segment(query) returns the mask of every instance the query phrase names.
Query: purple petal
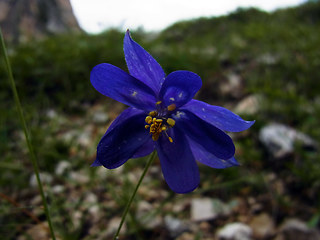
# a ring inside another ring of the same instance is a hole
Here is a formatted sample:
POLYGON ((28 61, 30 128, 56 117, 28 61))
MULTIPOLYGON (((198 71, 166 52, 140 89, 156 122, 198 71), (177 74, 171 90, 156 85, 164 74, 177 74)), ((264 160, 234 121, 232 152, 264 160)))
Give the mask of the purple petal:
MULTIPOLYGON (((108 134, 111 131, 117 126, 121 124, 127 120, 131 117, 137 115, 137 114, 141 114, 144 113, 140 110, 138 110, 130 107, 126 109, 111 123, 111 124, 108 128, 104 136, 108 134)), ((97 158, 92 164, 91 167, 95 167, 100 166, 102 165, 97 158)))
POLYGON ((150 87, 155 93, 159 93, 162 84, 165 78, 165 74, 163 70, 157 61, 145 50, 141 46, 131 39, 130 34, 128 30, 125 36, 124 41, 124 52, 127 65, 129 71, 131 75, 140 80, 150 87))
POLYGON ((201 163, 213 168, 221 169, 230 167, 235 166, 239 166, 239 164, 234 157, 231 158, 227 160, 220 159, 216 157, 216 156, 209 152, 204 148, 196 142, 188 138, 188 141, 193 154, 196 160, 200 162, 201 163))
POLYGON ((155 106, 156 100, 153 90, 146 85, 142 82, 120 69, 110 64, 103 63, 94 67, 91 72, 90 79, 92 84, 97 91, 104 95, 112 98, 127 105, 140 109, 149 110, 153 110, 155 106))
POLYGON ((226 109, 222 107, 211 105, 204 102, 195 100, 193 99, 181 108, 191 112, 203 120, 207 122, 224 131, 239 132, 245 130, 249 128, 253 125, 255 121, 246 121, 237 115, 226 109))
POLYGON ((109 133, 111 131, 116 127, 119 125, 123 124, 126 121, 132 117, 137 115, 140 114, 144 114, 144 111, 130 107, 121 112, 119 116, 111 123, 106 132, 105 135, 109 133))
POLYGON ((177 193, 187 193, 192 191, 198 186, 200 179, 199 174, 198 167, 192 153, 187 141, 183 134, 177 129, 169 129, 169 135, 173 140, 173 144, 169 141, 166 135, 162 134, 159 139, 156 143, 156 147, 160 161, 162 169, 163 175, 167 183, 172 190, 177 193))
POLYGON ((133 158, 138 158, 146 156, 150 154, 154 151, 155 147, 155 142, 150 138, 145 144, 140 147, 140 149, 138 149, 132 157, 133 158))
POLYGON ((207 151, 213 154, 218 158, 226 160, 234 156, 235 148, 232 140, 229 136, 219 129, 212 125, 204 121, 195 115, 190 112, 186 111, 177 111, 175 114, 171 115, 176 121, 176 124, 174 128, 178 128, 186 134, 191 139, 196 142, 200 145, 207 151))
POLYGON ((186 71, 176 71, 169 74, 166 78, 161 88, 159 98, 164 101, 165 106, 168 106, 172 104, 175 104, 177 108, 185 104, 191 100, 201 87, 202 83, 201 78, 196 74, 192 72, 186 71))
POLYGON ((102 164, 97 160, 99 159, 95 159, 95 160, 91 165, 91 167, 95 167, 102 166, 102 164))
POLYGON ((128 108, 112 123, 110 127, 100 141, 97 148, 97 162, 110 169, 119 167, 135 154, 142 146, 150 140, 150 136, 144 127, 144 120, 146 115, 143 111, 132 108, 128 108))

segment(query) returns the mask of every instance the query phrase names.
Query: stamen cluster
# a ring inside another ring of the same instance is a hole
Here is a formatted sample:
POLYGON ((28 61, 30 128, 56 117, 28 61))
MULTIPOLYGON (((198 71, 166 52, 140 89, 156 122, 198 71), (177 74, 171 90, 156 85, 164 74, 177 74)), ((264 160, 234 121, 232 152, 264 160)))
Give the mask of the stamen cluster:
POLYGON ((157 111, 153 111, 149 113, 149 115, 145 118, 145 122, 148 124, 144 126, 146 127, 144 128, 149 129, 149 133, 152 134, 152 138, 155 142, 156 141, 158 140, 161 133, 164 132, 168 138, 169 142, 173 142, 172 138, 168 136, 167 132, 168 128, 173 127, 175 124, 175 120, 171 118, 164 118, 166 117, 159 118, 157 111))

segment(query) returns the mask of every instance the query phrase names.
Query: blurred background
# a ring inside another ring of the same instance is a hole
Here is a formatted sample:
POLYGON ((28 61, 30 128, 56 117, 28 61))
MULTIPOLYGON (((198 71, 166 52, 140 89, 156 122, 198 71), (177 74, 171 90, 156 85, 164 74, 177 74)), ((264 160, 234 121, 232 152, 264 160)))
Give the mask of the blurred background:
MULTIPOLYGON (((320 1, 226 1, 222 3, 214 1, 118 1, 114 3, 107 1, 30 0, 20 1, 0 0, 0 25, 5 37, 16 83, 39 162, 41 177, 50 207, 54 228, 58 239, 111 239, 120 221, 121 214, 146 162, 144 158, 128 161, 124 166, 114 170, 89 167, 95 158, 96 146, 110 124, 126 106, 103 96, 92 88, 89 77, 91 68, 106 61, 127 71, 122 47, 125 30, 129 28, 134 39, 154 56, 167 73, 182 69, 192 71, 202 76, 203 86, 195 98, 232 110, 246 120, 257 120, 248 131, 231 134, 236 146, 236 157, 242 166, 228 169, 213 169, 199 164, 201 184, 193 193, 182 195, 173 193, 163 180, 159 160, 155 161, 143 182, 130 211, 120 239, 176 239, 180 240, 207 239, 265 239, 288 240, 320 239, 319 229, 320 211, 320 161, 319 157, 320 121, 320 1)), ((2 57, 0 63, 0 149, 0 239, 50 239, 40 196, 24 137, 12 96, 2 57)))

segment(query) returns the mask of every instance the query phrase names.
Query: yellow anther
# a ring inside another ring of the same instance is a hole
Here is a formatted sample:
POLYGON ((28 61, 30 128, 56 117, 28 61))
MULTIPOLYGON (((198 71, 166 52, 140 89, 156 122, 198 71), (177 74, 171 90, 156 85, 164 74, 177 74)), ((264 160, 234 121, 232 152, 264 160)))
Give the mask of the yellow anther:
POLYGON ((151 111, 150 113, 149 111, 149 116, 154 117, 158 114, 157 113, 156 111, 151 111))
POLYGON ((164 121, 161 119, 156 119, 156 122, 161 123, 164 121))
POLYGON ((171 144, 173 141, 174 140, 170 137, 168 137, 168 138, 171 144))
POLYGON ((150 126, 151 125, 145 125, 145 129, 148 129, 150 126))
POLYGON ((156 104, 157 105, 161 104, 163 102, 161 101, 157 101, 156 104))
POLYGON ((147 116, 145 119, 145 122, 149 124, 152 122, 152 117, 151 116, 147 116))
POLYGON ((175 120, 171 118, 168 118, 166 121, 168 122, 166 123, 172 127, 175 125, 175 120))
POLYGON ((168 111, 172 111, 176 109, 176 105, 174 104, 172 104, 167 107, 168 111))
POLYGON ((155 117, 154 119, 153 117, 152 122, 155 123, 157 119, 155 117))
POLYGON ((167 127, 166 126, 162 126, 161 130, 164 131, 168 130, 167 129, 167 127))

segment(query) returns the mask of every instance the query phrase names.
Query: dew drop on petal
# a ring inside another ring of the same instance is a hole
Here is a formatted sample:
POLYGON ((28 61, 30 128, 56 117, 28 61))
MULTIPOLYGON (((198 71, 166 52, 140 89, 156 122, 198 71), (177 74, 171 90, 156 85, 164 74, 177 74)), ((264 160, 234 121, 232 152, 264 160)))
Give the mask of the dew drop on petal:
POLYGON ((185 115, 185 113, 180 111, 178 111, 173 115, 177 118, 181 118, 181 116, 185 115))
POLYGON ((133 91, 133 93, 131 94, 134 98, 138 93, 137 91, 133 91))

